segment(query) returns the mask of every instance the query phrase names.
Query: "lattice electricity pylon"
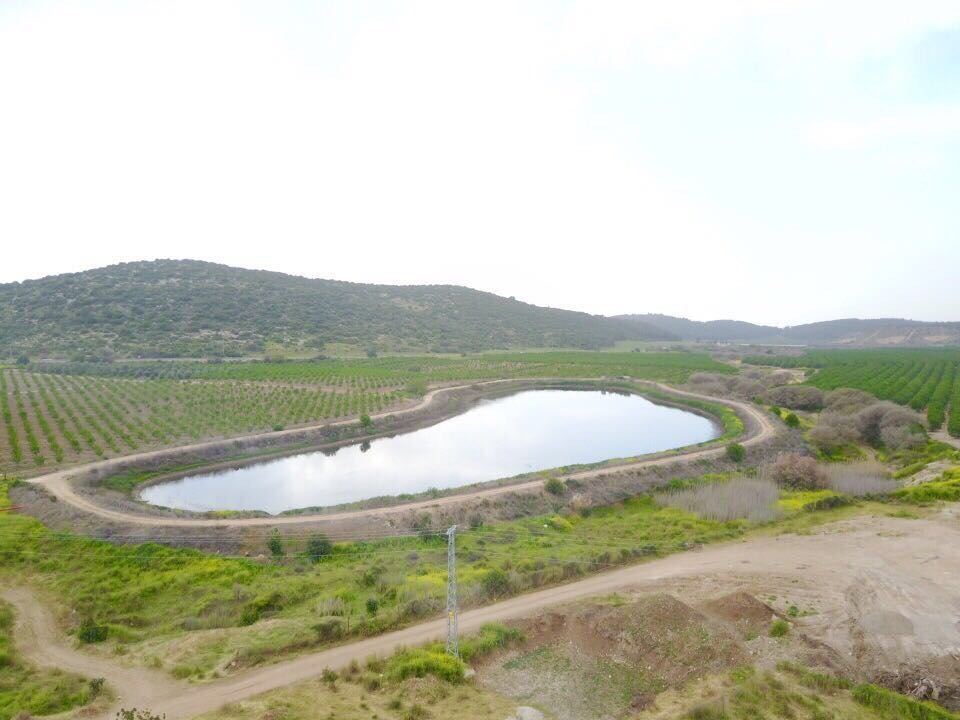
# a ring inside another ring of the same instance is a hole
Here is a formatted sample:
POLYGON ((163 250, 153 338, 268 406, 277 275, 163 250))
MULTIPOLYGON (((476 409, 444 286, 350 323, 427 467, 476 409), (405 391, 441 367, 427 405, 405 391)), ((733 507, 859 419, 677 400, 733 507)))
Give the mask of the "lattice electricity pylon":
POLYGON ((459 657, 458 638, 458 614, 455 543, 457 525, 453 525, 446 532, 448 539, 448 567, 447 590, 447 615, 448 623, 446 647, 447 652, 455 657, 459 657))

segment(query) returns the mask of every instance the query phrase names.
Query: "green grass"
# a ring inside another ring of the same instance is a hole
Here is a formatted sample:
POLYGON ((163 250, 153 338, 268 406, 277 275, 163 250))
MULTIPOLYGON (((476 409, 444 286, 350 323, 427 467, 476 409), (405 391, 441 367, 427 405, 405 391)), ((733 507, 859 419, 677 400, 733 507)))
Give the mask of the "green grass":
POLYGON ((52 715, 85 705, 93 699, 94 693, 90 685, 84 678, 57 670, 49 670, 36 668, 21 660, 15 651, 12 640, 14 619, 12 609, 6 603, 0 602, 0 720, 9 720, 24 711, 36 716, 52 715))
MULTIPOLYGON (((275 654, 316 647, 321 639, 309 629, 328 616, 338 620, 338 633, 369 636, 442 610, 446 579, 446 550, 441 537, 411 537, 363 543, 335 544, 333 554, 314 564, 304 558, 294 541, 284 564, 225 557, 151 544, 124 546, 52 531, 30 517, 0 512, 0 575, 35 583, 76 612, 77 622, 88 619, 107 628, 108 641, 136 650, 137 643, 162 639, 179 640, 200 629, 226 628, 230 634, 191 644, 190 654, 175 660, 199 676, 237 652, 242 663, 254 663, 275 654), (371 615, 365 607, 369 598, 377 599, 377 612, 371 615)), ((745 522, 710 522, 674 509, 657 507, 648 496, 591 511, 587 517, 568 515, 562 529, 551 528, 550 516, 539 516, 463 531, 458 540, 459 577, 462 601, 467 607, 541 586, 568 581, 592 572, 683 550, 697 544, 738 537, 748 528, 745 522)), ((7 504, 7 481, 0 483, 0 503, 7 504)))
POLYGON ((853 697, 857 702, 878 712, 881 717, 893 720, 957 720, 959 716, 931 702, 919 702, 913 699, 874 685, 867 684, 856 687, 853 691, 853 697))
POLYGON ((900 488, 892 493, 892 497, 900 502, 915 504, 925 504, 940 501, 960 501, 960 468, 954 468, 943 473, 939 479, 917 485, 900 488))
POLYGON ((661 711, 655 708, 636 716, 637 720, 763 720, 777 718, 798 720, 957 720, 957 715, 929 702, 921 703, 899 694, 871 685, 854 686, 845 679, 812 671, 789 662, 780 662, 775 669, 763 670, 747 667, 735 670, 724 678, 708 678, 680 692, 669 692, 656 703, 670 709, 661 711))

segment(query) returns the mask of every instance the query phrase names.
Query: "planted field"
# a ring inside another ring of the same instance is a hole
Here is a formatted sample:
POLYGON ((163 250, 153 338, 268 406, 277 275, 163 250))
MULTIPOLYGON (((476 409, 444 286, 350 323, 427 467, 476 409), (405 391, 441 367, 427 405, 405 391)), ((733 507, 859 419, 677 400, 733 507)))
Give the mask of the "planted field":
POLYGON ((715 361, 707 353, 571 352, 487 354, 464 356, 400 356, 362 360, 323 360, 287 362, 239 362, 219 363, 185 362, 65 363, 40 365, 45 372, 136 378, 191 379, 261 381, 373 389, 401 387, 411 381, 443 382, 504 378, 550 377, 596 377, 626 375, 638 378, 681 382, 696 371, 733 372, 731 367, 715 361))
POLYGON ((376 413, 424 392, 429 384, 504 378, 557 377, 630 377, 681 382, 695 371, 733 372, 728 366, 713 361, 708 355, 691 353, 617 353, 561 352, 461 357, 402 357, 347 361, 202 363, 184 362, 42 364, 28 369, 0 369, 0 472, 13 472, 104 458, 159 447, 181 445, 204 438, 223 437, 376 413))
POLYGON ((136 380, 26 372, 8 368, 0 371, 0 406, 4 431, 0 440, 0 471, 9 472, 114 456, 157 447, 185 444, 203 438, 227 436, 377 412, 401 401, 400 392, 354 388, 332 389, 234 381, 136 380))
POLYGON ((830 390, 842 387, 861 389, 883 399, 909 406, 918 411, 926 410, 930 429, 939 430, 946 421, 949 433, 960 438, 960 350, 919 350, 834 350, 812 351, 799 356, 785 357, 749 357, 746 362, 790 368, 807 367, 818 369, 806 382, 824 390, 830 390))

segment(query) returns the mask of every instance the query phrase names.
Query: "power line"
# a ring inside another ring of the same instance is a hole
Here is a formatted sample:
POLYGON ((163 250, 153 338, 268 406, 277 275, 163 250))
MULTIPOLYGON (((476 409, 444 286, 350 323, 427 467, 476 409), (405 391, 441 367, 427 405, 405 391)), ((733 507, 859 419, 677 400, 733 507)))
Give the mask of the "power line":
POLYGON ((447 617, 447 632, 446 651, 455 657, 459 658, 458 638, 458 613, 455 546, 457 525, 453 525, 447 530, 448 544, 447 583, 447 599, 446 603, 447 617))

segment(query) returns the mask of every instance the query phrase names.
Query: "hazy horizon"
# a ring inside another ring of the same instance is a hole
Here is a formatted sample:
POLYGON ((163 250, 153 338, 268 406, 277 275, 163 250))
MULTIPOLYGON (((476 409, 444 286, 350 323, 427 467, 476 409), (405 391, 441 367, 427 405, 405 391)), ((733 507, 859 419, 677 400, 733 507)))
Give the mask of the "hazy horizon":
POLYGON ((0 283, 159 257, 187 257, 235 266, 355 282, 461 285, 541 305, 605 315, 654 312, 700 320, 727 318, 780 326, 840 318, 903 318, 942 322, 959 317, 960 215, 955 211, 960 169, 960 4, 931 0, 904 9, 899 3, 682 2, 663 7, 624 2, 505 3, 381 2, 361 6, 332 3, 181 2, 13 0, 0 5, 0 231, 7 251, 0 266, 0 283))

